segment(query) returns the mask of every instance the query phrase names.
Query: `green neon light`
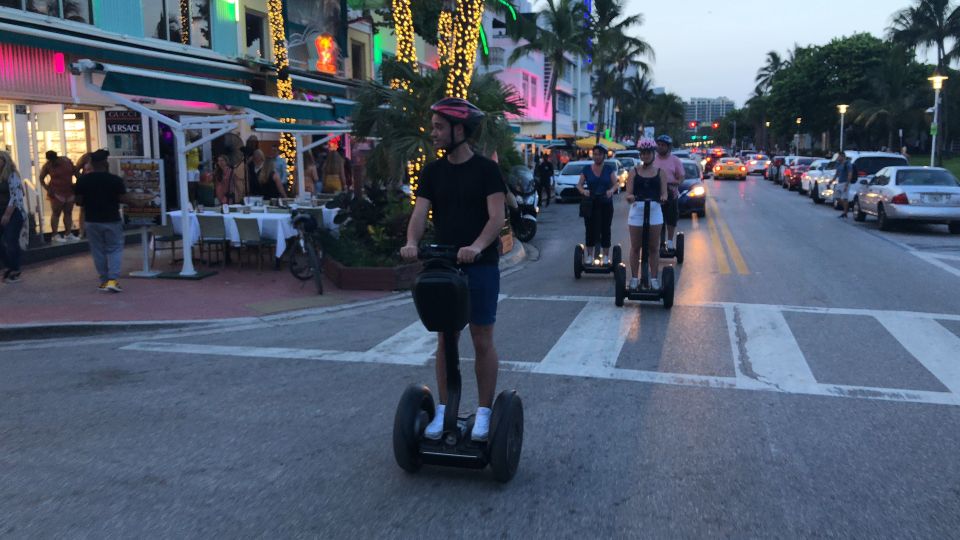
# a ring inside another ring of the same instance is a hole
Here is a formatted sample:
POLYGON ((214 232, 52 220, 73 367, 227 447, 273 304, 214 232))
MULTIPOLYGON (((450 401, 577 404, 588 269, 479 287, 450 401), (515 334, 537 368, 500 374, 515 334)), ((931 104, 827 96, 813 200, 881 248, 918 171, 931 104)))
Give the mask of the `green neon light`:
POLYGON ((479 28, 480 32, 480 38, 483 49, 484 56, 489 56, 489 50, 485 33, 482 23, 479 28))
POLYGON ((381 34, 378 33, 373 35, 373 57, 375 66, 379 66, 382 62, 383 47, 381 34))
POLYGON ((499 0, 499 4, 500 3, 507 7, 511 14, 513 20, 516 21, 517 19, 517 14, 514 7, 508 2, 505 0, 499 0))

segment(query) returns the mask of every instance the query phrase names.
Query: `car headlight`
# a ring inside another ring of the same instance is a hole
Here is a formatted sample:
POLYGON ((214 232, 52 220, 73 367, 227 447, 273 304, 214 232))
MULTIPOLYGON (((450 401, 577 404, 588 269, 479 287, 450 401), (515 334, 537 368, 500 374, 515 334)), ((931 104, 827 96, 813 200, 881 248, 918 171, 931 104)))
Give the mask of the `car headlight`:
POLYGON ((702 186, 695 186, 691 191, 690 189, 689 196, 692 197, 701 197, 705 195, 705 188, 702 186))

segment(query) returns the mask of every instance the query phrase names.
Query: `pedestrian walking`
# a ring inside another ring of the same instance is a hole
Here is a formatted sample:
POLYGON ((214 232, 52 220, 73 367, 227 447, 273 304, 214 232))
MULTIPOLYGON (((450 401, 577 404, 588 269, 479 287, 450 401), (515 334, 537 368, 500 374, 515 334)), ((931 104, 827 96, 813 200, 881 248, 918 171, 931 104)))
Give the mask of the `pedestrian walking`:
POLYGON ((835 191, 834 198, 840 197, 842 209, 842 214, 838 217, 842 219, 846 219, 848 215, 848 208, 849 204, 848 195, 850 185, 853 175, 853 168, 851 163, 846 159, 846 155, 844 151, 839 151, 838 158, 834 178, 837 182, 837 187, 835 191))
POLYGON ((123 180, 108 171, 109 151, 101 149, 94 152, 91 158, 93 172, 81 176, 76 185, 76 194, 78 202, 86 211, 86 231, 94 264, 99 278, 99 290, 103 292, 122 292, 119 281, 124 245, 123 225, 120 214, 120 202, 126 192, 123 180))
POLYGON ((0 208, 2 212, 0 219, 0 265, 3 269, 3 282, 8 283, 18 283, 21 278, 21 258, 20 237, 25 215, 23 184, 15 163, 12 157, 8 152, 0 150, 0 208))
POLYGON ((50 149, 45 155, 47 160, 40 170, 39 182, 45 190, 51 210, 51 242, 61 242, 76 241, 80 239, 72 233, 73 223, 73 211, 75 200, 73 189, 74 165, 68 157, 58 155, 56 151, 50 149), (62 213, 64 227, 63 233, 58 235, 59 224, 62 213), (49 182, 45 181, 49 176, 49 182))
POLYGON ((540 199, 544 206, 549 206, 550 202, 552 180, 554 173, 554 167, 547 156, 542 156, 535 168, 535 173, 537 180, 537 186, 538 190, 541 194, 540 199))

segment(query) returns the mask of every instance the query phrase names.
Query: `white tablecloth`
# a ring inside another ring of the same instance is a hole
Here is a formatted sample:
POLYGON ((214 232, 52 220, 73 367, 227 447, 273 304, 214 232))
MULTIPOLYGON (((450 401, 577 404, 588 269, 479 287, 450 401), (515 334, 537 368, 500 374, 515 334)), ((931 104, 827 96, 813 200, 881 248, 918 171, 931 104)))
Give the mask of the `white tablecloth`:
MULTIPOLYGON (((253 212, 249 214, 235 213, 223 214, 212 212, 204 212, 203 215, 214 216, 220 216, 224 218, 226 235, 233 244, 238 246, 240 241, 238 228, 235 219, 256 219, 259 223, 261 234, 264 238, 276 240, 276 257, 280 258, 284 253, 286 245, 285 239, 297 235, 297 231, 293 226, 290 214, 268 213, 253 212)), ((190 213, 190 224, 191 230, 183 237, 189 239, 191 246, 197 243, 200 237, 199 223, 195 213, 190 213)), ((176 234, 182 234, 181 220, 181 211, 170 211, 169 215, 176 234)))

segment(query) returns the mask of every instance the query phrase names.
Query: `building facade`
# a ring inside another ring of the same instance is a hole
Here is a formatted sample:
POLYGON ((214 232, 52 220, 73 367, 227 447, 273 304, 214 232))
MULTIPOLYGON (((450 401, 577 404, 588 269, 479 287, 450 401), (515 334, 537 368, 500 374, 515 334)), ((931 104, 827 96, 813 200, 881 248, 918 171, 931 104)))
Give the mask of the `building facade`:
MULTIPOLYGON (((350 115, 352 93, 358 79, 368 79, 373 76, 371 26, 361 20, 349 21, 345 1, 286 0, 283 5, 294 101, 277 100, 277 74, 266 0, 0 0, 0 147, 11 152, 26 183, 29 212, 37 235, 47 232, 47 203, 37 178, 46 151, 52 150, 76 162, 83 154, 105 147, 115 156, 144 157, 171 161, 166 169, 168 207, 176 206, 178 179, 174 160, 177 150, 166 126, 110 98, 114 94, 179 122, 200 117, 236 116, 246 111, 262 118, 294 118, 300 123, 320 125, 342 122, 350 115)), ((236 130, 241 139, 256 134, 268 152, 278 135, 272 132, 257 133, 253 121, 241 121, 236 130)), ((211 143, 201 146, 201 163, 213 160, 211 143)), ((210 129, 191 131, 187 142, 206 136, 210 129)))
POLYGON ((735 109, 735 105, 733 101, 725 97, 717 98, 691 98, 685 105, 685 121, 688 123, 692 121, 698 122, 702 125, 707 125, 724 117, 735 109))

